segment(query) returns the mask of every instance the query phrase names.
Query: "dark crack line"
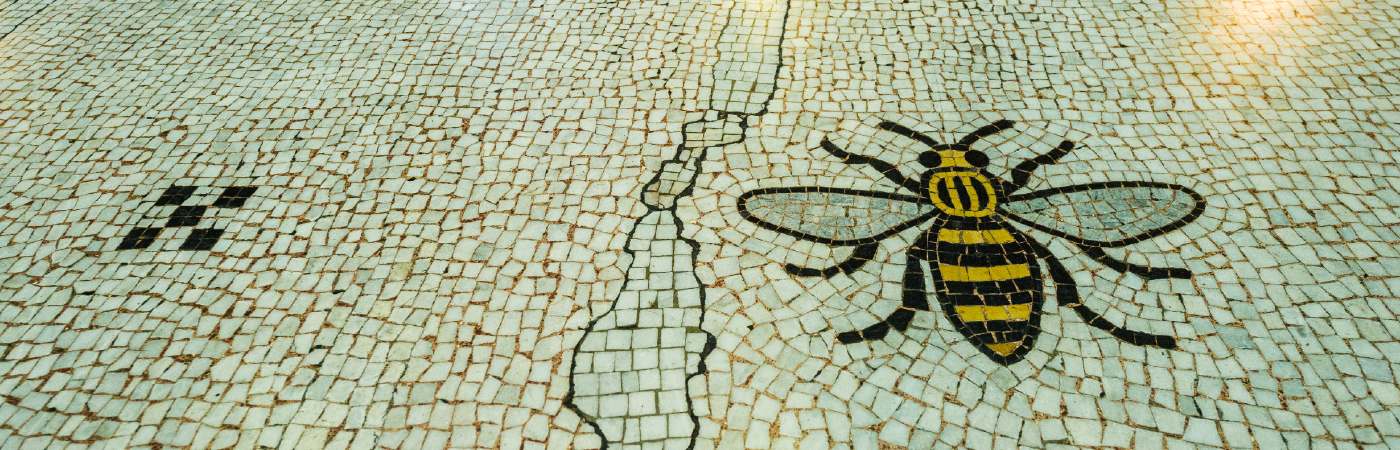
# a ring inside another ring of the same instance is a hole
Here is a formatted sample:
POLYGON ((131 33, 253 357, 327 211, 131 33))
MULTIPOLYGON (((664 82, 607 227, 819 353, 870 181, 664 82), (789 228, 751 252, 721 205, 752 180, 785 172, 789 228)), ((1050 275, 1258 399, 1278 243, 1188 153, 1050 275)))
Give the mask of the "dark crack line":
MULTIPOLYGON (((631 278, 624 278, 624 281, 616 297, 612 299, 607 309, 590 320, 574 347, 574 352, 571 358, 569 374, 569 388, 564 400, 566 406, 577 413, 594 431, 602 443, 602 449, 608 449, 608 440, 597 421, 579 407, 574 401, 576 390, 574 377, 576 373, 578 356, 588 335, 594 331, 598 322, 615 311, 618 302, 631 283, 631 278)), ((636 251, 632 250, 631 244, 639 227, 648 216, 663 211, 670 211, 674 217, 676 208, 674 204, 669 208, 658 208, 650 204, 643 198, 642 202, 647 208, 647 212, 635 221, 631 230, 629 230, 624 241, 624 252, 633 258, 628 264, 629 268, 636 260, 636 251)), ((686 141, 683 136, 681 143, 677 145, 674 156, 663 162, 662 168, 666 162, 680 162, 680 156, 685 150, 686 141)), ((659 172, 641 189, 644 197, 649 185, 660 182, 664 172, 659 172)), ((684 123, 682 129, 693 124, 705 122, 704 118, 684 123)), ((692 420, 698 422, 698 417, 694 416, 692 410, 692 420)), ((702 292, 702 307, 704 305, 702 292)))
POLYGON ((766 114, 770 105, 778 90, 777 84, 783 67, 783 62, 784 54, 783 50, 786 39, 786 24, 788 23, 791 10, 791 0, 785 0, 783 9, 784 9, 779 29, 779 33, 777 47, 777 67, 774 71, 772 82, 773 89, 769 92, 767 97, 763 102, 763 108, 753 115, 758 116, 766 114))
MULTIPOLYGON (((582 346, 588 336, 594 329, 599 321, 614 311, 620 298, 626 291, 630 279, 624 278, 623 284, 619 291, 618 296, 613 299, 605 311, 591 319, 574 347, 574 351, 570 359, 570 365, 568 375, 568 390, 564 399, 565 406, 572 410, 587 424, 591 427, 600 440, 602 449, 606 450, 609 445, 607 438, 595 419, 590 415, 582 411, 574 401, 576 392, 575 379, 578 356, 582 346)), ((632 257, 629 266, 636 261, 636 252, 632 250, 629 245, 641 223, 641 220, 652 213, 648 212, 636 221, 624 240, 624 252, 632 257)))
MULTIPOLYGON (((636 261, 636 253, 630 246, 637 230, 647 216, 663 212, 669 213, 677 232, 676 238, 690 246, 692 266, 699 258, 700 248, 698 240, 684 237, 684 224, 677 215, 678 200, 693 194, 703 161, 707 159, 709 150, 734 144, 730 141, 699 147, 689 161, 682 161, 688 142, 685 131, 689 126, 712 122, 726 122, 732 115, 742 119, 737 122, 740 129, 738 143, 748 138, 748 117, 765 115, 772 100, 776 95, 777 84, 783 65, 786 29, 791 9, 791 0, 785 1, 777 45, 777 68, 774 72, 772 82, 773 89, 768 93, 761 109, 753 114, 748 114, 712 109, 705 110, 718 112, 716 118, 709 120, 702 118, 684 123, 682 127, 682 140, 672 157, 661 162, 657 174, 641 188, 642 201, 648 212, 640 217, 629 231, 624 242, 624 252, 633 257, 629 266, 636 261), (670 206, 653 205, 646 200, 648 188, 663 181, 667 163, 688 163, 693 169, 683 189, 673 196, 670 206)), ((687 450, 694 450, 699 437, 700 421, 695 411, 695 401, 690 387, 692 380, 708 373, 706 359, 717 346, 717 336, 703 329, 708 307, 707 295, 692 267, 688 274, 696 280, 700 312, 697 329, 705 334, 706 342, 698 356, 696 372, 688 375, 685 379, 687 414, 691 418, 692 430, 687 450)), ((579 353, 586 339, 594 330, 600 320, 615 311, 618 301, 631 283, 631 278, 625 280, 617 295, 605 311, 590 320, 574 347, 569 370, 569 388, 564 400, 565 405, 589 425, 600 440, 602 450, 609 447, 608 438, 594 418, 583 412, 575 402, 576 388, 574 381, 579 353)), ((723 36, 731 24, 728 20, 718 36, 723 36)))
MULTIPOLYGON (((684 238, 684 224, 673 210, 679 206, 679 199, 690 196, 695 187, 695 180, 698 176, 701 163, 705 160, 711 148, 716 148, 732 144, 725 143, 702 147, 695 156, 695 169, 686 187, 677 195, 673 205, 672 217, 677 228, 677 238, 691 246, 691 260, 690 275, 696 280, 700 312, 697 327, 705 336, 706 342, 698 356, 696 372, 688 375, 685 379, 687 413, 691 418, 693 425, 689 444, 686 450, 694 450, 699 435, 700 427, 699 417, 695 411, 694 399, 690 386, 692 380, 707 373, 706 357, 716 348, 717 340, 715 335, 705 330, 704 326, 708 304, 705 288, 695 273, 694 266, 699 258, 699 240, 684 238)), ((740 143, 747 137, 747 116, 740 116, 740 143)), ((727 114, 721 114, 720 120, 727 120, 727 114)))
MULTIPOLYGON (((695 278, 700 302, 699 330, 706 335, 706 343, 699 355, 696 373, 686 376, 686 391, 687 413, 692 418, 693 426, 690 441, 686 450, 694 450, 699 436, 700 428, 699 417, 695 411, 694 398, 690 387, 692 380, 708 373, 706 359, 717 346, 717 337, 703 328, 708 310, 708 301, 705 288, 694 271, 694 265, 699 259, 699 240, 684 238, 684 225, 677 215, 673 214, 677 229, 677 237, 691 246, 691 275, 695 278)), ((783 66, 786 27, 791 9, 791 0, 786 0, 784 4, 783 16, 780 22, 776 61, 777 65, 772 78, 772 89, 763 103, 763 107, 753 116, 765 115, 778 89, 777 85, 783 66)), ((677 195, 672 208, 679 206, 679 199, 692 195, 704 161, 708 158, 708 150, 734 144, 727 142, 718 145, 702 147, 694 159, 694 168, 685 188, 677 195)), ((740 143, 748 138, 748 115, 739 115, 740 143)), ((727 113, 721 112, 717 120, 727 120, 727 113)))
MULTIPOLYGON (((593 417, 582 411, 574 401, 576 390, 573 377, 576 373, 578 356, 582 346, 588 335, 594 331, 598 322, 613 312, 620 298, 626 291, 632 280, 628 277, 607 309, 590 321, 574 348, 569 370, 569 389, 564 401, 567 406, 581 417, 594 431, 599 436, 603 449, 607 449, 609 445, 607 437, 593 417)), ((691 248, 692 263, 699 254, 698 240, 683 238, 680 233, 683 229, 683 225, 676 213, 678 205, 674 202, 670 207, 661 208, 646 202, 643 198, 643 203, 647 208, 647 212, 636 221, 624 240, 624 252, 633 257, 629 265, 636 261, 636 252, 630 246, 638 228, 648 216, 664 212, 669 212, 677 231, 677 239, 687 243, 691 248)), ((688 413, 693 424, 691 441, 688 448, 693 450, 695 442, 698 437, 699 417, 694 412, 693 400, 690 395, 689 382, 696 376, 705 373, 706 369, 704 359, 716 345, 715 336, 701 329, 706 335, 706 344, 700 355, 697 372, 686 377, 686 384, 688 413)), ((665 162, 681 162, 681 156, 685 151, 687 141, 683 138, 673 157, 663 162, 663 168, 665 162)), ((699 147, 695 159, 703 160, 710 148, 721 147, 730 143, 699 147)), ((699 321, 703 324, 705 308, 707 304, 703 286, 698 291, 700 298, 701 315, 699 321)), ((644 187, 642 191, 645 196, 646 186, 661 182, 664 172, 658 172, 644 187)), ((676 198, 687 196, 694 189, 693 181, 676 198)), ((684 123, 682 129, 691 125, 702 124, 708 120, 698 119, 684 123)), ((741 141, 746 133, 747 125, 740 121, 741 133, 741 141)), ((728 119, 728 114, 721 112, 715 122, 728 119)), ((692 269, 691 276, 695 277, 692 269)))

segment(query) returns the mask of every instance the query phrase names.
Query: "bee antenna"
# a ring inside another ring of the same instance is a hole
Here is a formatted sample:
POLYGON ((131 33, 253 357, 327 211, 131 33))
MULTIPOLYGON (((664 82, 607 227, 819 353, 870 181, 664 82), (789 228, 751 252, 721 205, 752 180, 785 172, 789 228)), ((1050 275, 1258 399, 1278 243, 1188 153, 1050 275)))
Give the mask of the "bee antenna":
POLYGON ((902 135, 920 142, 931 148, 938 146, 938 142, 932 138, 902 125, 891 121, 883 121, 876 126, 879 129, 902 135))
POLYGON ((981 139, 1009 128, 1014 124, 1011 120, 1001 119, 990 124, 979 128, 959 140, 955 146, 964 148, 969 147, 974 143, 981 139))

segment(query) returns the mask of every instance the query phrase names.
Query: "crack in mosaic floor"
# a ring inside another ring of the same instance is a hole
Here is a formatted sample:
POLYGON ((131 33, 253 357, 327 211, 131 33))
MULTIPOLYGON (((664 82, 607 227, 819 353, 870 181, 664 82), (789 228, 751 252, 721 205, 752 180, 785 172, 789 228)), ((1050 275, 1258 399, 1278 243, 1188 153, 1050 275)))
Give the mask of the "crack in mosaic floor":
POLYGON ((570 371, 570 390, 564 402, 581 414, 605 443, 625 446, 652 445, 668 448, 695 448, 701 425, 694 405, 702 387, 691 385, 706 372, 705 359, 715 347, 714 336, 701 328, 706 310, 705 293, 693 271, 698 242, 682 237, 685 227, 675 216, 676 202, 693 191, 695 180, 709 151, 744 141, 749 119, 764 115, 782 68, 783 33, 788 15, 787 4, 735 4, 727 12, 727 19, 719 32, 720 61, 708 80, 701 80, 712 102, 702 118, 682 125, 682 140, 675 153, 642 189, 642 202, 651 210, 634 224, 626 240, 628 253, 634 258, 621 293, 605 313, 589 323, 576 349, 570 371), (755 52, 738 50, 755 44, 742 39, 760 39, 755 52), (758 66, 758 71, 733 71, 741 65, 758 66))

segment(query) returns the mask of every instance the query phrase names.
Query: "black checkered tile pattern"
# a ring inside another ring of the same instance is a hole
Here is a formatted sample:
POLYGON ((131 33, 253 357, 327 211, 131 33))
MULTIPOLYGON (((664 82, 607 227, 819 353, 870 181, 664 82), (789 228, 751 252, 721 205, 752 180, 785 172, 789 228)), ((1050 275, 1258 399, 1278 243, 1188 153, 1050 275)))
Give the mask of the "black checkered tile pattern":
POLYGON ((180 250, 211 250, 223 234, 225 230, 211 227, 198 228, 211 208, 242 208, 257 190, 257 186, 235 186, 225 187, 213 202, 207 205, 186 205, 194 196, 199 187, 175 185, 168 188, 156 199, 153 206, 176 206, 162 226, 135 226, 117 246, 117 250, 144 249, 150 247, 165 230, 170 228, 193 227, 189 234, 180 245, 180 250))

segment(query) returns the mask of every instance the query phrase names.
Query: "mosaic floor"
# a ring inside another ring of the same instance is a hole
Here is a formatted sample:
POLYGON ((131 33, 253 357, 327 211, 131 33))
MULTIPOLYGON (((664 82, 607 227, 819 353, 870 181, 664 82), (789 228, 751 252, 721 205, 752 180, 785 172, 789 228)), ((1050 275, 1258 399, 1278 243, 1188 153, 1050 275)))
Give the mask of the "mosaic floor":
POLYGON ((1083 448, 1400 449, 1400 6, 1388 2, 1299 0, 946 2, 763 0, 637 1, 298 0, 11 1, 0 9, 0 448, 354 448, 1083 448))

